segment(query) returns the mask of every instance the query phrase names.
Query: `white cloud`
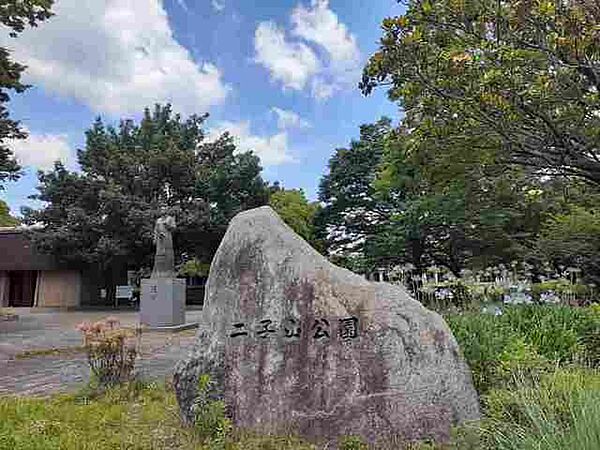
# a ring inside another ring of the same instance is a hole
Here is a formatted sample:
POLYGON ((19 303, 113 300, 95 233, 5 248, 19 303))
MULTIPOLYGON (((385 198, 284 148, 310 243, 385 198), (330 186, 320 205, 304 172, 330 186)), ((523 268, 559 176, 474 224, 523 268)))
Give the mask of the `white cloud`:
POLYGON ((335 13, 329 8, 328 0, 312 0, 311 7, 306 7, 300 3, 293 11, 291 17, 291 21, 293 25, 293 34, 302 38, 308 41, 314 42, 324 48, 333 62, 340 63, 354 63, 358 61, 360 54, 355 38, 348 30, 345 24, 341 23, 335 13))
POLYGON ((292 27, 289 34, 296 37, 296 41, 286 40, 284 31, 271 22, 262 22, 256 30, 255 47, 259 56, 258 34, 270 36, 270 51, 262 57, 257 57, 257 61, 270 70, 272 78, 283 82, 284 87, 299 90, 309 87, 313 96, 319 100, 327 99, 338 91, 355 87, 359 80, 361 67, 361 56, 354 36, 350 32, 347 27, 329 7, 329 0, 312 0, 310 6, 298 5, 291 13, 290 20, 292 27), (315 51, 305 43, 314 45, 322 50, 320 60, 315 51), (303 60, 304 53, 311 54, 311 65, 305 64, 303 60))
POLYGON ((20 139, 7 141, 8 145, 14 153, 18 161, 23 167, 27 167, 44 170, 51 170, 58 159, 66 165, 71 161, 73 153, 69 144, 67 136, 63 134, 32 134, 24 127, 21 128, 29 134, 27 139, 20 139))
POLYGON ((270 108, 277 116, 277 120, 278 128, 284 130, 284 129, 299 128, 306 128, 310 127, 310 123, 303 119, 296 113, 292 111, 282 109, 275 107, 270 108))
POLYGON ((218 12, 220 12, 224 10, 225 6, 222 0, 211 0, 211 4, 213 9, 218 12))
POLYGON ((302 43, 292 43, 286 40, 285 34, 272 22, 261 22, 256 30, 254 42, 256 55, 255 60, 270 71, 272 79, 283 82, 283 87, 298 90, 302 90, 311 76, 318 72, 320 65, 316 54, 306 45, 302 43))
POLYGON ((223 103, 229 89, 223 82, 218 68, 207 62, 196 65, 187 50, 175 41, 161 0, 99 0, 87 3, 84 8, 78 0, 60 0, 52 7, 56 15, 36 28, 24 31, 18 39, 0 38, 0 43, 14 50, 16 59, 28 66, 24 79, 62 96, 73 97, 95 110, 116 115, 140 112, 146 106, 151 106, 155 102, 171 102, 176 110, 184 114, 203 112, 213 105, 223 103))
POLYGON ((187 12, 189 9, 186 3, 185 4, 185 0, 176 0, 180 7, 187 12))
POLYGON ((263 166, 274 166, 286 163, 294 162, 295 160, 289 152, 286 132, 280 132, 271 136, 257 136, 252 134, 250 130, 250 125, 248 121, 236 122, 231 122, 225 121, 220 123, 215 127, 210 129, 208 133, 208 140, 214 140, 223 133, 227 131, 232 135, 236 144, 238 152, 242 152, 252 150, 260 159, 263 166))
POLYGON ((326 82, 322 77, 318 77, 312 80, 311 87, 311 91, 313 96, 318 100, 325 100, 333 96, 336 91, 336 85, 326 82))

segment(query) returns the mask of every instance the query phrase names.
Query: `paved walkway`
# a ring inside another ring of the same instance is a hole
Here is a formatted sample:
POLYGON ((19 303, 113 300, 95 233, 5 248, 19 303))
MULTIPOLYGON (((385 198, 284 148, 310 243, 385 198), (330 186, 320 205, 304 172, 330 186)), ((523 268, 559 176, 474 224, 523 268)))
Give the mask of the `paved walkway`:
MULTIPOLYGON (((97 321, 109 316, 116 316, 123 326, 134 326, 138 318, 137 312, 107 311, 78 311, 74 312, 54 311, 45 311, 26 308, 13 308, 20 318, 16 321, 0 321, 0 395, 12 394, 25 395, 44 395, 78 389, 89 381, 89 367, 84 353, 76 350, 65 351, 82 345, 82 334, 74 328, 82 321, 97 321), (52 349, 64 349, 57 354, 39 355, 34 354, 52 349), (28 357, 24 352, 34 352, 28 357)), ((143 379, 162 379, 170 377, 177 361, 186 356, 195 341, 195 330, 187 330, 178 333, 156 332, 145 332, 142 336, 141 351, 135 366, 143 379)), ((190 309, 186 314, 186 321, 190 322, 197 321, 200 311, 190 309)))

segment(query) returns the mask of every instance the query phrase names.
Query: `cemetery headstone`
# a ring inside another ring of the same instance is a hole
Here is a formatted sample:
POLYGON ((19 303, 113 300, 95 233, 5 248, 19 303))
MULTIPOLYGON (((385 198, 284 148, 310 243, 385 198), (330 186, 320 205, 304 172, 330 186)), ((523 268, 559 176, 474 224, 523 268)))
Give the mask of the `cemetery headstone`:
POLYGON ((214 397, 224 400, 228 413, 238 427, 271 433, 296 433, 315 441, 334 441, 341 435, 359 435, 371 442, 400 438, 411 440, 431 438, 441 441, 448 439, 451 426, 479 416, 479 403, 470 372, 448 327, 441 316, 426 309, 399 286, 367 281, 362 277, 332 264, 290 229, 270 207, 263 207, 241 213, 233 219, 211 265, 204 306, 195 348, 188 358, 178 364, 173 380, 184 422, 193 423, 198 376, 207 372, 215 383, 214 397))
POLYGON ((179 326, 185 324, 185 293, 186 287, 184 279, 175 278, 172 232, 176 226, 175 219, 171 216, 157 218, 154 230, 154 241, 156 245, 156 250, 153 270, 150 278, 141 280, 140 319, 141 323, 154 328, 179 326))

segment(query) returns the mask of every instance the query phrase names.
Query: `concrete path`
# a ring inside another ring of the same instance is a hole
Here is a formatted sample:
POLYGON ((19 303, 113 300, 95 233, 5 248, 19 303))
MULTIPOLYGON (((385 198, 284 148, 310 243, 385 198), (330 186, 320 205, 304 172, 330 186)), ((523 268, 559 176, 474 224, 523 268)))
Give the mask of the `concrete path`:
MULTIPOLYGON (((57 392, 75 390, 89 381, 89 367, 84 353, 75 348, 82 345, 82 334, 74 328, 83 321, 96 321, 111 316, 117 317, 123 326, 134 326, 137 322, 138 316, 136 312, 108 311, 76 311, 72 312, 58 311, 48 311, 25 308, 11 308, 20 318, 15 321, 0 321, 0 395, 14 394, 23 395, 45 395, 57 392), (35 354, 53 349, 60 349, 59 353, 43 355, 35 354)), ((178 333, 146 332, 142 335, 141 352, 135 365, 143 379, 168 379, 172 374, 175 364, 189 352, 195 339, 196 330, 187 330, 178 333)), ((200 310, 190 310, 186 312, 186 322, 198 321, 200 310)))

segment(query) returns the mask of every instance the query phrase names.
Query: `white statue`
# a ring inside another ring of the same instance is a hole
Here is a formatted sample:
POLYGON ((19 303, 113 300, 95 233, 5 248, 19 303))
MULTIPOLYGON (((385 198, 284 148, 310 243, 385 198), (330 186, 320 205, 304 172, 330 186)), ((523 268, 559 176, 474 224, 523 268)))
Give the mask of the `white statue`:
POLYGON ((156 250, 153 270, 150 278, 175 278, 174 260, 173 243, 171 231, 175 229, 176 225, 175 218, 168 215, 157 219, 154 230, 154 242, 156 245, 156 250))

